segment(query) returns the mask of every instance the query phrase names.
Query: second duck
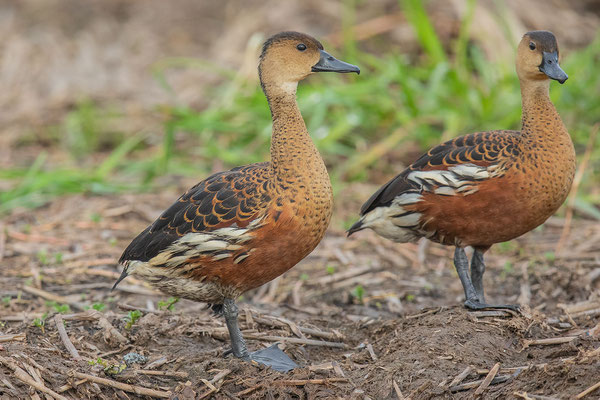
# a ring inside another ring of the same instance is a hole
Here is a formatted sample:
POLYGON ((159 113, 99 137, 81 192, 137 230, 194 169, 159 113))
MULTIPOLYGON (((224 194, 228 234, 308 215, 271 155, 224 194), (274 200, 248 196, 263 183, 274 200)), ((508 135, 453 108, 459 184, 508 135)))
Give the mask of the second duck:
POLYGON ((518 46, 516 68, 520 80, 523 110, 521 131, 498 131, 480 132, 456 138, 433 148, 397 176, 380 188, 362 207, 360 220, 349 229, 350 234, 369 227, 382 236, 398 242, 414 241, 422 237, 446 245, 456 246, 454 263, 465 292, 465 306, 472 309, 491 308, 516 308, 516 306, 491 306, 485 301, 482 277, 485 270, 484 253, 495 243, 511 240, 539 226, 557 210, 568 195, 575 172, 575 153, 571 139, 549 96, 549 78, 564 83, 568 77, 559 65, 559 51, 555 36, 549 31, 533 31, 525 34, 518 46), (474 252, 470 267, 464 250, 465 246, 473 246, 474 252))

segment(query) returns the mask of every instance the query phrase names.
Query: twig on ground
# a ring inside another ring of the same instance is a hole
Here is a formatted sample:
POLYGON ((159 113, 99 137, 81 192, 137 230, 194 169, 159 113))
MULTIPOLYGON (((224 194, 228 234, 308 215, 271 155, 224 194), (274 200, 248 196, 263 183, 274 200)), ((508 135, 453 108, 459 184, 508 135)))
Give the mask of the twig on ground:
POLYGON ((167 358, 163 356, 151 362, 145 366, 147 370, 151 370, 159 367, 169 362, 167 358))
POLYGON ((203 399, 220 390, 221 385, 217 386, 219 387, 213 386, 223 379, 233 371, 226 369, 215 375, 209 382, 205 379, 201 379, 204 384, 209 388, 209 390, 200 395, 197 399, 203 399))
POLYGON ((469 365, 447 385, 449 387, 455 386, 461 383, 474 369, 473 367, 469 365))
POLYGON ((331 370, 335 367, 333 367, 333 362, 329 362, 313 365, 308 366, 309 371, 313 371, 311 372, 318 371, 326 371, 331 370))
POLYGON ((339 376, 344 377, 345 379, 345 375, 342 369, 339 364, 335 361, 333 361, 332 364, 334 372, 339 376))
POLYGON ((237 393, 236 392, 236 397, 241 398, 243 398, 243 396, 247 395, 262 387, 263 385, 264 384, 259 384, 243 390, 237 393))
POLYGON ((87 379, 80 379, 72 384, 73 385, 69 384, 68 383, 58 388, 57 391, 58 393, 62 393, 68 390, 75 388, 81 384, 82 384, 88 381, 87 379))
POLYGON ((174 371, 166 371, 146 370, 134 370, 133 372, 137 374, 149 375, 154 376, 168 376, 180 378, 186 378, 190 375, 186 372, 174 371))
POLYGON ((572 314, 569 314, 571 318, 578 318, 586 316, 592 318, 600 315, 600 308, 594 308, 596 309, 592 309, 572 314))
POLYGON ((375 272, 372 266, 362 266, 349 269, 342 272, 336 273, 319 278, 310 283, 320 285, 329 284, 362 275, 371 272, 375 272))
POLYGON ((562 321, 558 318, 554 317, 550 317, 546 319, 546 323, 549 325, 554 325, 562 329, 569 329, 573 327, 572 323, 562 321))
POLYGON ((491 369, 480 385, 473 394, 476 396, 482 395, 483 393, 488 387, 497 374, 501 364, 500 362, 497 362, 491 369))
POLYGON ((537 339, 529 340, 527 339, 523 341, 523 350, 527 348, 532 345, 553 345, 567 343, 577 339, 577 336, 569 336, 565 337, 559 337, 543 339, 537 339))
POLYGON ((13 361, 10 358, 0 357, 0 363, 4 365, 12 370, 16 378, 26 384, 42 392, 51 396, 57 400, 67 400, 67 398, 59 394, 48 388, 42 383, 37 382, 28 374, 13 361))
POLYGON ((26 339, 26 335, 25 332, 20 332, 22 333, 0 335, 0 343, 8 342, 13 341, 22 341, 26 339))
POLYGON ((575 396, 575 399, 580 399, 586 396, 591 393, 600 388, 600 381, 588 388, 583 391, 575 396))
POLYGON ((100 384, 129 392, 135 393, 140 395, 157 397, 162 398, 169 398, 173 394, 169 391, 166 391, 151 389, 135 385, 126 384, 112 380, 78 372, 76 371, 70 371, 69 374, 77 378, 83 379, 100 384))
POLYGON ((81 358, 77 350, 71 341, 68 335, 64 326, 64 321, 61 314, 56 314, 54 317, 54 321, 56 325, 59 335, 63 343, 68 351, 75 360, 80 360, 81 358))
POLYGON ((565 313, 573 315, 577 315, 583 312, 595 309, 600 307, 600 300, 596 299, 592 300, 588 300, 571 304, 564 304, 558 303, 557 307, 562 309, 565 313))
POLYGON ((223 370, 213 377, 210 382, 214 384, 218 383, 219 381, 223 379, 232 372, 232 371, 228 369, 224 369, 226 370, 223 370))
POLYGON ((558 399, 559 398, 540 395, 530 394, 526 392, 517 392, 513 392, 513 396, 519 397, 525 400, 560 400, 558 399))
MULTIPOLYGON (((216 392, 217 390, 217 389, 212 383, 205 379, 201 379, 202 382, 209 388, 209 392, 212 393, 216 392)), ((201 398, 206 397, 206 393, 202 395, 201 398)))
POLYGON ((41 318, 43 314, 41 313, 27 313, 29 314, 22 313, 21 315, 17 315, 1 316, 0 319, 1 321, 14 322, 20 322, 28 320, 37 318, 41 318))
POLYGON ((373 361, 377 361, 378 359, 378 358, 374 351, 372 344, 368 343, 366 347, 373 361))
MULTIPOLYGON (((297 324, 290 320, 281 317, 267 316, 262 317, 258 317, 254 318, 257 322, 261 322, 267 325, 273 326, 284 327, 288 327, 294 334, 300 338, 305 338, 302 331, 310 331, 309 334, 316 333, 317 335, 322 332, 312 329, 300 328, 297 324)), ((329 335, 321 335, 321 337, 329 335)))
MULTIPOLYGON (((294 324, 298 329, 301 333, 330 340, 342 340, 345 338, 340 333, 334 332, 330 332, 304 327, 298 326, 294 324)), ((256 314, 253 318, 255 322, 265 325, 273 327, 287 327, 292 328, 290 324, 291 321, 285 319, 269 316, 256 316, 256 314)), ((302 335, 296 335, 302 338, 302 335)))
POLYGON ((134 311, 138 310, 145 313, 159 314, 159 315, 163 313, 162 311, 152 310, 147 308, 139 307, 123 303, 118 303, 117 306, 118 308, 129 311, 134 311))
MULTIPOLYGON (((484 379, 457 385, 449 388, 452 393, 463 391, 475 388, 480 386, 484 379)), ((513 375, 499 375, 492 379, 489 385, 493 385, 505 382, 509 380, 513 375)))
POLYGON ((400 389, 398 385, 395 380, 392 380, 393 387, 396 394, 398 398, 398 400, 405 400, 405 398, 400 389))
MULTIPOLYGON (((517 372, 521 372, 533 368, 542 368, 546 367, 549 363, 543 363, 539 364, 536 364, 528 366, 512 367, 501 368, 499 371, 500 374, 511 374, 517 372)), ((476 369, 475 372, 479 375, 487 375, 490 371, 490 369, 476 369)), ((565 362, 570 361, 575 358, 570 358, 566 359, 563 359, 560 361, 565 362)))

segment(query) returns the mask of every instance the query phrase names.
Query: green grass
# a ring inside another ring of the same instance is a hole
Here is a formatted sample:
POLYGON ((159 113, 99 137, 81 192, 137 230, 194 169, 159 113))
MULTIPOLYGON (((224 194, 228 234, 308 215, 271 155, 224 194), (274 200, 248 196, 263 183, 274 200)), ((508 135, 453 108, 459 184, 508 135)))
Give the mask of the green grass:
MULTIPOLYGON (((317 74, 299 85, 298 101, 310 133, 328 164, 335 191, 349 182, 372 179, 373 173, 389 175, 399 172, 414 156, 415 150, 423 151, 441 141, 478 130, 519 128, 521 115, 520 92, 512 58, 498 64, 488 61, 480 48, 470 42, 470 27, 475 1, 470 0, 457 38, 449 48, 444 48, 420 0, 404 0, 400 4, 422 47, 420 57, 411 57, 392 47, 385 54, 371 54, 361 50, 361 42, 356 42, 350 28, 355 22, 355 0, 346 0, 342 17, 343 43, 340 48, 325 47, 335 56, 361 66, 362 75, 317 74)), ((50 166, 43 153, 28 169, 18 168, 0 170, 0 181, 10 181, 11 187, 0 194, 0 213, 5 213, 18 206, 35 207, 61 194, 86 193, 98 194, 149 189, 155 177, 171 173, 204 178, 219 159, 225 168, 268 159, 271 123, 266 100, 255 80, 247 80, 234 72, 200 60, 173 59, 157 62, 153 74, 170 91, 163 77, 166 69, 174 67, 203 68, 222 77, 222 84, 205 90, 205 97, 212 100, 206 108, 198 111, 185 106, 161 108, 166 118, 163 138, 158 144, 140 135, 123 134, 111 129, 110 119, 119 117, 113 110, 103 110, 86 101, 75 109, 57 129, 67 133, 67 142, 61 144, 70 152, 72 161, 68 167, 50 166), (98 164, 80 166, 81 160, 98 151, 108 154, 98 164)), ((551 96, 572 136, 578 155, 583 155, 592 126, 600 121, 600 75, 596 72, 600 57, 600 35, 587 48, 568 53, 561 64, 570 77, 565 86, 552 82, 551 96)), ((594 205, 600 204, 600 193, 593 188, 600 180, 600 139, 595 145, 577 200, 578 207, 599 214, 594 205)))

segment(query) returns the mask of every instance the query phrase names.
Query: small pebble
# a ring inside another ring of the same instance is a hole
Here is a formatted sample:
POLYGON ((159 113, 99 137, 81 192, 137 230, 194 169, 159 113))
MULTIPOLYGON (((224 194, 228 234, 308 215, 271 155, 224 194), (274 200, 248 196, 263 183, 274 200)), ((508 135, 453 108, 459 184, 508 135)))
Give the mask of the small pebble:
POLYGON ((130 352, 123 356, 123 359, 128 366, 132 364, 145 364, 147 361, 147 357, 140 354, 134 352, 130 352))

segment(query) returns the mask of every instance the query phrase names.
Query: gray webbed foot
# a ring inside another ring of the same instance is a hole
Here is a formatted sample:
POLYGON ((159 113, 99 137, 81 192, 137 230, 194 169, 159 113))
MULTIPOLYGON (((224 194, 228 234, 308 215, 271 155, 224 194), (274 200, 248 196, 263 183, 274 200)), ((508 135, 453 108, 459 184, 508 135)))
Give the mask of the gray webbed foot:
POLYGON ((271 346, 254 352, 249 354, 249 359, 270 367, 275 370, 281 372, 287 372, 298 367, 298 365, 284 352, 278 347, 277 342, 271 346))
POLYGON ((464 302, 464 306, 468 309, 473 310, 512 310, 510 311, 520 312, 520 309, 519 305, 493 305, 479 302, 477 298, 472 299, 468 299, 464 302))

